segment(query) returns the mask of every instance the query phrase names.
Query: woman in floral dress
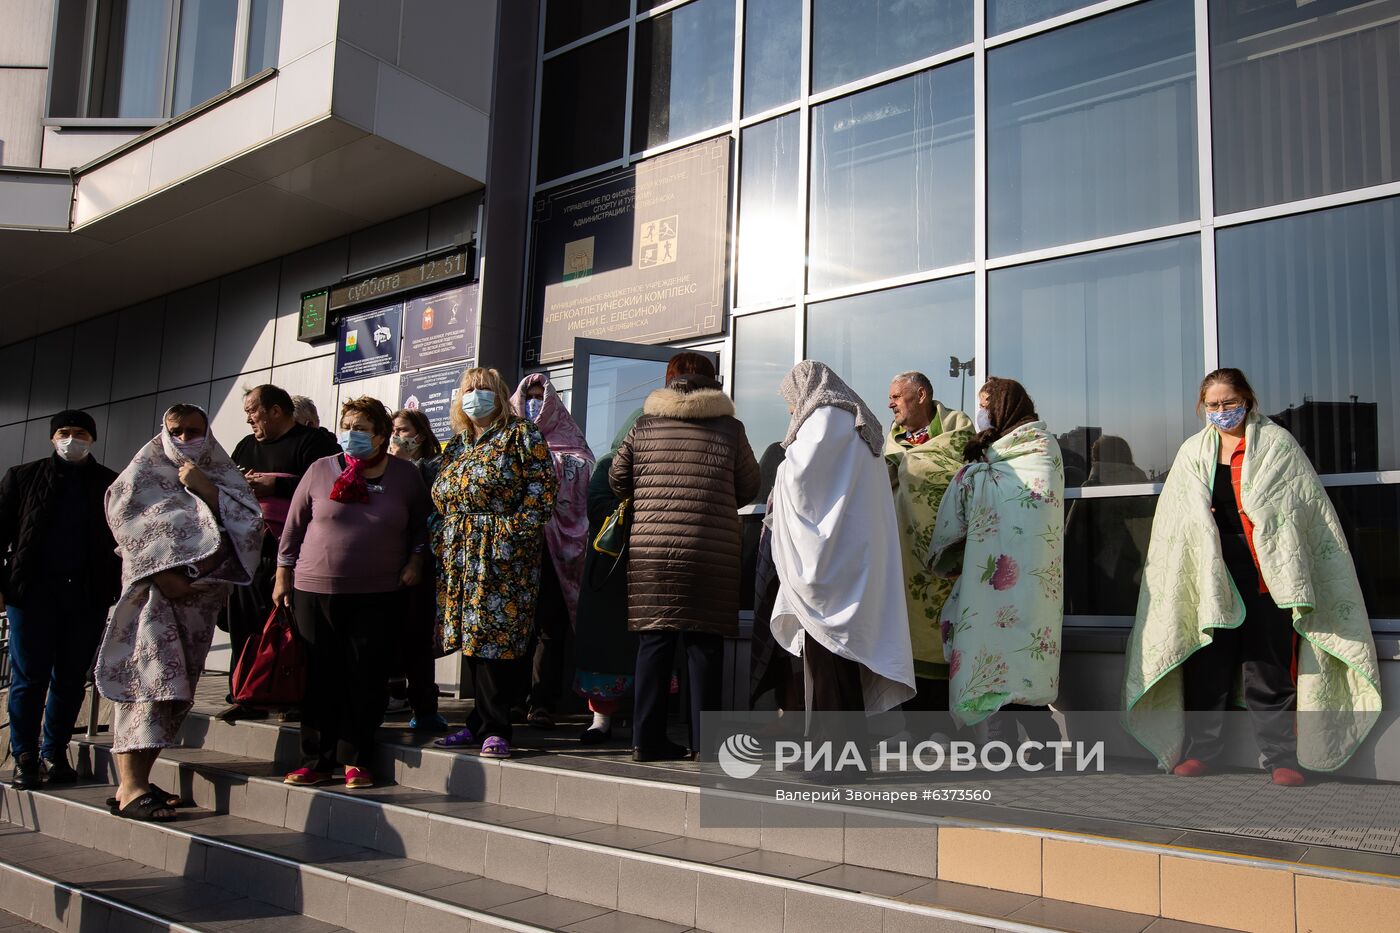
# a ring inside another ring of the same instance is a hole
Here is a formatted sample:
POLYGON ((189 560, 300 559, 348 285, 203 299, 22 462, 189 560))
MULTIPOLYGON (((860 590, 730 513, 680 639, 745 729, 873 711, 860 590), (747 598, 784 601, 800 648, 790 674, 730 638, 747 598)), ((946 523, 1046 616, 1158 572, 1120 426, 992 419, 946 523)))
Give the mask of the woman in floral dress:
POLYGON ((992 378, 981 389, 974 424, 978 432, 964 449, 965 466, 957 473, 940 506, 927 561, 934 572, 958 579, 940 617, 945 653, 950 665, 950 711, 959 725, 972 725, 1001 710, 1016 711, 988 722, 988 738, 1016 742, 1018 721, 1033 741, 1054 741, 1060 736, 1047 707, 1058 695, 1061 626, 1063 614, 1063 464, 1057 442, 1040 419, 1026 390, 1015 380, 992 378))
POLYGON ((462 375, 458 405, 451 414, 456 435, 446 446, 431 494, 440 517, 433 531, 433 549, 438 559, 436 637, 442 653, 460 649, 472 675, 475 703, 465 728, 435 743, 445 747, 462 747, 480 741, 482 757, 510 757, 511 724, 509 707, 514 663, 526 653, 538 590, 544 529, 553 513, 557 483, 548 445, 536 425, 511 413, 508 389, 496 369, 471 368, 462 375))

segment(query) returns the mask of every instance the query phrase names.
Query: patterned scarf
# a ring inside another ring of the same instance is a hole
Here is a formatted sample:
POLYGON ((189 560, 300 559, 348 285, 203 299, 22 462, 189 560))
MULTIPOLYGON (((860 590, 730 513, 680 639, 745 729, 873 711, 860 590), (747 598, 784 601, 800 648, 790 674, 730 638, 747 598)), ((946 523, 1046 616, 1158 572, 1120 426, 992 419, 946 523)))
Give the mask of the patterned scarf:
POLYGON ((334 501, 350 503, 366 503, 369 499, 367 484, 364 471, 381 463, 387 455, 387 444, 372 457, 363 460, 344 454, 346 467, 334 482, 329 498, 334 501))
POLYGON ((875 456, 881 456, 883 449, 883 437, 879 420, 860 397, 826 364, 810 360, 797 363, 784 379, 779 391, 794 411, 782 446, 786 448, 794 442, 802 425, 818 408, 829 406, 850 412, 855 416, 856 430, 875 456))

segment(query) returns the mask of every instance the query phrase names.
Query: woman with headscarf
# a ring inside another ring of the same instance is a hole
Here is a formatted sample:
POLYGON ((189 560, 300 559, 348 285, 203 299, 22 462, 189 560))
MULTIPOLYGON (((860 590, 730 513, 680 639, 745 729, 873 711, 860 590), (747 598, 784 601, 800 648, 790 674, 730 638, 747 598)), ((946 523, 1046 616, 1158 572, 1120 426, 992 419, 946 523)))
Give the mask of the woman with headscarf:
POLYGON ((626 577, 628 558, 626 548, 616 557, 600 553, 591 546, 607 517, 615 511, 620 502, 609 485, 608 474, 616 452, 643 411, 639 408, 627 419, 613 439, 608 452, 598 460, 587 488, 588 523, 582 585, 580 590, 575 635, 575 693, 585 698, 594 718, 579 739, 583 745, 597 745, 612 739, 612 718, 632 692, 637 654, 637 637, 628 630, 626 577))
POLYGON ((674 760, 691 756, 685 747, 669 740, 666 733, 667 697, 677 642, 684 642, 690 689, 690 748, 699 753, 700 713, 720 708, 723 636, 737 634, 741 578, 739 504, 751 502, 758 489, 758 467, 741 422, 734 417, 734 404, 722 391, 709 357, 686 351, 669 360, 665 387, 649 394, 640 417, 616 453, 608 478, 617 497, 632 499, 628 575, 628 609, 630 630, 640 633, 635 684, 634 761, 674 760))
POLYGON ((431 496, 440 516, 433 530, 433 549, 438 559, 437 643, 441 652, 461 650, 472 678, 475 702, 464 729, 435 742, 441 747, 464 747, 480 742, 481 757, 509 758, 512 727, 509 704, 516 662, 525 656, 535 609, 546 526, 554 509, 556 478, 547 443, 534 423, 513 415, 506 386, 497 370, 477 367, 463 372, 458 405, 452 412, 452 425, 459 433, 446 446, 431 496))
POLYGON ((777 644, 803 659, 807 711, 864 711, 871 715, 893 708, 914 695, 914 673, 897 523, 883 453, 884 440, 878 419, 852 389, 824 363, 803 360, 788 373, 779 389, 793 414, 783 444, 787 453, 776 474, 770 518, 773 557, 780 583, 770 625, 777 644))
POLYGON ((991 377, 979 392, 974 435, 964 449, 965 466, 957 473, 940 506, 927 559, 933 572, 957 579, 939 620, 950 671, 950 711, 959 726, 976 724, 1002 709, 1025 712, 989 726, 990 737, 1014 740, 1017 720, 1033 741, 1059 738, 1047 706, 1058 696, 1062 598, 1064 473, 1058 443, 1041 421, 1026 390, 1014 380, 991 377))
POLYGON ((115 797, 107 800, 112 813, 135 820, 173 820, 179 799, 150 783, 149 775, 161 749, 172 746, 190 708, 219 614, 233 585, 248 585, 259 558, 264 524, 259 505, 243 475, 209 432, 208 415, 197 406, 180 404, 165 411, 161 432, 140 450, 106 493, 107 518, 122 559, 123 593, 112 614, 96 659, 95 677, 100 693, 114 704, 112 749, 120 782, 115 797))
POLYGON ((526 375, 509 401, 515 414, 535 424, 547 442, 557 478, 557 491, 554 512, 543 532, 549 560, 542 560, 539 593, 535 606, 533 663, 530 675, 528 722, 544 729, 554 726, 553 716, 562 685, 566 638, 576 623, 585 552, 589 542, 586 537, 588 486, 595 459, 582 432, 544 373, 526 375))

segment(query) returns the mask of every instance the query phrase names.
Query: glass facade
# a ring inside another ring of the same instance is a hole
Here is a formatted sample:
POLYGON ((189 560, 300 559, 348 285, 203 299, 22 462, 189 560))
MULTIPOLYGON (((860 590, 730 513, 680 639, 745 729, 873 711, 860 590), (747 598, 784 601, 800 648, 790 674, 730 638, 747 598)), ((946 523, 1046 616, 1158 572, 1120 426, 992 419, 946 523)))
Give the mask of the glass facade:
POLYGON ((1087 624, 1125 625, 1131 617, 1158 492, 1180 442, 1202 427, 1193 409, 1200 378, 1218 365, 1247 371, 1268 413, 1292 431, 1312 457, 1345 524, 1372 617, 1400 622, 1400 415, 1394 373, 1400 342, 1400 0, 1109 0, 689 0, 665 5, 637 2, 633 21, 618 17, 606 51, 566 80, 551 77, 579 48, 544 53, 539 186, 566 175, 584 181, 608 167, 710 136, 734 140, 727 334, 721 347, 727 383, 757 451, 779 438, 788 417, 776 385, 795 358, 830 363, 883 415, 890 376, 914 368, 930 376, 940 402, 966 409, 989 373, 1023 380, 1066 453, 1066 611, 1087 624), (560 113, 586 132, 550 125, 560 113))

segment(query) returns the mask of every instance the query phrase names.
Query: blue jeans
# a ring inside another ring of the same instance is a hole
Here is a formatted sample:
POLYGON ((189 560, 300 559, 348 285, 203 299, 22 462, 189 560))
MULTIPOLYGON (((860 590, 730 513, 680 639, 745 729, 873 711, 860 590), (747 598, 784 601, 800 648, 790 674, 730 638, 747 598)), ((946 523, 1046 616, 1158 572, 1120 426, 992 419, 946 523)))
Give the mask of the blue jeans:
POLYGON ((8 698, 11 750, 16 759, 23 754, 32 754, 39 741, 41 718, 43 727, 42 757, 54 760, 65 753, 82 703, 87 674, 92 665, 108 610, 91 606, 90 601, 71 592, 61 591, 27 599, 27 607, 8 606, 10 652, 12 680, 8 698))

